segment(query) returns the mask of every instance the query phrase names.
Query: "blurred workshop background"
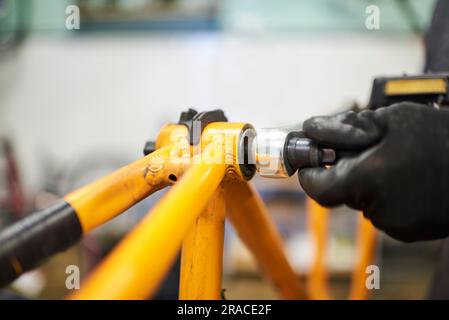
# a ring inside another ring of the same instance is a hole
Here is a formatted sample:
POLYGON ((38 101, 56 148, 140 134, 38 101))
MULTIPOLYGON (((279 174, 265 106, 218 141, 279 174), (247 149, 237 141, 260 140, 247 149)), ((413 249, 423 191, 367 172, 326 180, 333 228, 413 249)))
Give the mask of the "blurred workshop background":
MULTIPOLYGON (((310 116, 343 110, 355 105, 363 106, 368 99, 374 76, 421 72, 424 61, 423 35, 431 17, 434 0, 283 0, 88 0, 0 0, 0 135, 2 143, 0 151, 0 227, 4 226, 37 208, 45 206, 67 192, 140 157, 145 141, 156 137, 159 129, 164 123, 177 121, 180 112, 190 107, 200 110, 222 108, 231 121, 249 122, 260 128, 298 123, 310 116), (365 25, 368 5, 376 5, 380 8, 381 30, 368 30, 365 25), (80 30, 68 30, 66 7, 74 4, 80 8, 80 30)), ((68 292, 65 286, 66 266, 72 264, 81 265, 84 276, 149 209, 163 193, 158 193, 87 237, 80 245, 52 259, 41 268, 18 279, 9 289, 22 296, 36 298, 63 298, 68 292)), ((404 245, 383 236, 379 245, 377 262, 381 267, 381 289, 373 292, 372 298, 394 298, 417 299, 426 298, 439 248, 439 242, 404 245)), ((296 178, 285 180, 271 180, 256 178, 255 183, 285 236, 288 255, 300 275, 307 274, 314 248, 306 228, 304 200, 296 178)), ((224 286, 227 298, 277 298, 275 292, 261 276, 250 255, 228 227, 226 237, 224 286)), ((354 240, 356 215, 340 207, 332 216, 327 263, 336 297, 344 298, 355 257, 354 240)), ((176 298, 176 267, 159 293, 160 298, 176 298)))

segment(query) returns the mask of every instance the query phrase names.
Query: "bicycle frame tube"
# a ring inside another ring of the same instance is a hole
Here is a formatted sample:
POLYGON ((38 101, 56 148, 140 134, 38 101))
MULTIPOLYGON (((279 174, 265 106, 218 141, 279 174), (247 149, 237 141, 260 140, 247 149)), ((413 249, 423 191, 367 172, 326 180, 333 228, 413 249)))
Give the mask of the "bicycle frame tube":
MULTIPOLYGON (((156 206, 138 225, 113 251, 93 273, 82 286, 81 290, 72 297, 75 299, 144 299, 152 296, 175 259, 184 238, 196 219, 204 209, 225 174, 226 166, 222 164, 208 164, 200 162, 191 166, 181 179, 163 198, 156 206)), ((215 147, 212 142, 211 151, 215 147)))
POLYGON ((205 210, 199 216, 183 241, 181 263, 180 283, 179 298, 185 300, 203 300, 201 299, 216 300, 221 299, 222 268, 223 262, 223 252, 224 230, 225 208, 222 186, 219 186, 209 201, 205 210))
POLYGON ((305 297, 299 278, 295 273, 287 259, 283 248, 282 239, 268 213, 265 206, 259 196, 248 182, 232 180, 225 183, 225 195, 226 203, 229 208, 227 215, 234 227, 240 238, 246 245, 254 255, 264 272, 277 288, 280 292, 283 298, 290 299, 300 299, 305 297))
POLYGON ((150 194, 166 186, 175 183, 168 178, 171 173, 179 176, 180 166, 172 165, 168 171, 168 166, 173 146, 166 146, 143 158, 129 165, 124 167, 109 175, 68 194, 64 198, 71 206, 75 211, 80 221, 84 233, 88 232, 126 210, 150 194), (166 165, 164 167, 160 166, 162 162, 166 165))
POLYGON ((329 209, 323 207, 308 197, 307 204, 307 220, 308 228, 311 232, 311 235, 314 246, 314 258, 311 267, 308 280, 307 288, 310 299, 326 300, 331 298, 327 281, 328 279, 326 260, 328 236, 328 231, 329 209))
MULTIPOLYGON (((308 292, 311 299, 331 299, 330 289, 328 285, 328 275, 326 269, 326 258, 328 243, 328 231, 329 209, 323 207, 308 197, 307 204, 307 213, 309 228, 315 247, 315 254, 309 277, 308 286, 308 292)), ((366 267, 373 262, 377 243, 377 232, 370 222, 364 218, 361 212, 358 219, 356 247, 356 259, 352 275, 350 291, 348 299, 359 300, 368 298, 369 292, 365 284, 366 276, 366 267)))
POLYGON ((369 291, 366 285, 366 271, 367 265, 373 264, 377 246, 377 237, 378 233, 369 220, 365 219, 362 213, 360 213, 358 220, 356 262, 353 270, 351 286, 349 297, 349 299, 358 300, 367 299, 369 295, 369 291))

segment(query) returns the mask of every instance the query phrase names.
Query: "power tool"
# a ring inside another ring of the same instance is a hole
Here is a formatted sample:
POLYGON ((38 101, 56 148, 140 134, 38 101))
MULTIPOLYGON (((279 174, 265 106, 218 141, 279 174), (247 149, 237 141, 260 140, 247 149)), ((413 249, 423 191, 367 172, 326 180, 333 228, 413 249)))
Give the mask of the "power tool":
MULTIPOLYGON (((291 176, 298 170, 309 167, 332 165, 345 153, 340 151, 321 147, 315 142, 309 139, 299 130, 277 129, 258 129, 252 149, 255 155, 256 169, 262 176, 272 178, 281 178, 291 176)), ((382 107, 387 107, 393 104, 406 101, 419 103, 437 108, 449 106, 449 95, 448 88, 449 74, 443 73, 439 74, 426 74, 413 76, 385 77, 379 77, 374 79, 372 87, 370 100, 366 108, 373 110, 382 107)))

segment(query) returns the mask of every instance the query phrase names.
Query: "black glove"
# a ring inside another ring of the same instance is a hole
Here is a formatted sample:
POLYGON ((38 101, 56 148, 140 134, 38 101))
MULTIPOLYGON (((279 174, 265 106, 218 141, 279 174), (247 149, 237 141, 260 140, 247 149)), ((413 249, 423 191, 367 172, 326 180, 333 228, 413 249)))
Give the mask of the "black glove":
POLYGON ((367 110, 359 113, 347 112, 332 116, 311 118, 302 124, 305 135, 325 147, 333 148, 339 151, 348 151, 354 155, 341 158, 333 167, 302 169, 299 173, 299 180, 305 192, 323 206, 335 206, 343 204, 358 210, 363 210, 364 215, 377 227, 392 237, 407 242, 442 238, 449 235, 449 110, 443 109, 438 110, 428 106, 410 103, 401 103, 373 111, 367 110))

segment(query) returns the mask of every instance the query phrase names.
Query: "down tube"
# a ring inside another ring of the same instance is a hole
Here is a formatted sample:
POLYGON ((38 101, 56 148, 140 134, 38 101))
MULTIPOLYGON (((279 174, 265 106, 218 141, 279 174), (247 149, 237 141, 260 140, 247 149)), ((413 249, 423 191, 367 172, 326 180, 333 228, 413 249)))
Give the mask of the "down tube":
POLYGON ((229 218, 240 238, 252 252, 266 274, 279 290, 283 298, 288 299, 300 299, 305 297, 300 281, 288 261, 284 251, 282 240, 262 201, 259 196, 247 182, 233 180, 225 183, 225 195, 226 203, 228 208, 227 213, 229 218))
POLYGON ((112 252, 86 282, 82 284, 81 289, 73 298, 78 299, 143 299, 151 297, 155 292, 175 259, 184 238, 196 219, 202 211, 224 176, 226 167, 220 164, 206 164, 202 163, 193 165, 184 175, 178 183, 170 190, 156 206, 122 242, 112 252))

